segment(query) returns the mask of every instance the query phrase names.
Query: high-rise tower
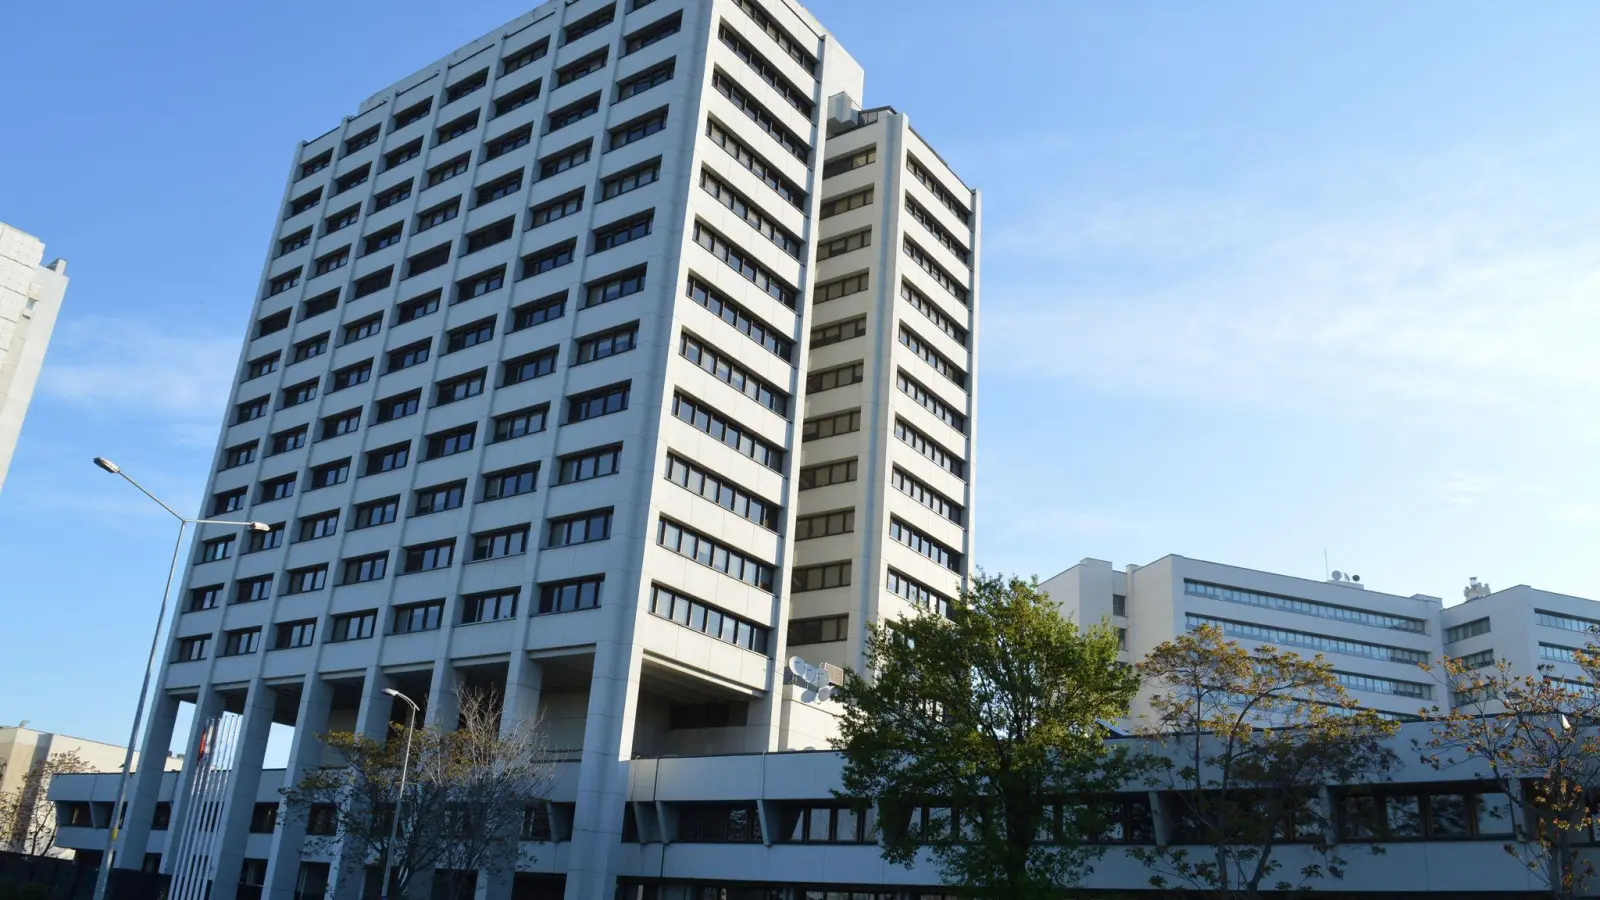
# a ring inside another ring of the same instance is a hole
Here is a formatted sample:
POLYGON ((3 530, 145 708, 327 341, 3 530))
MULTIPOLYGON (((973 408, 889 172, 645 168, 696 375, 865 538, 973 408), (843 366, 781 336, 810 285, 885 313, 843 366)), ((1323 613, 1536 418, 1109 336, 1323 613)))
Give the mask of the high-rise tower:
POLYGON ((65 260, 57 259, 47 266, 41 264, 45 245, 36 238, 0 222, 0 488, 3 485, 68 284, 65 260))
MULTIPOLYGON (((258 869, 275 899, 327 877, 334 897, 358 897, 361 880, 301 857, 302 824, 280 821, 263 860, 248 836, 269 725, 295 726, 286 779, 324 762, 317 734, 334 728, 381 736, 400 710, 382 690, 393 687, 424 703, 428 721, 453 724, 452 688, 465 682, 504 691, 507 716, 543 715, 572 790, 548 811, 571 845, 555 862, 569 898, 610 898, 633 757, 822 747, 835 713, 788 665, 794 655, 821 667, 860 665, 864 622, 948 603, 967 577, 971 535, 978 200, 894 109, 861 110, 862 69, 806 11, 783 0, 556 0, 371 97, 335 130, 302 144, 293 161, 202 513, 271 523, 264 535, 207 526, 198 535, 145 747, 167 747, 181 700, 194 701, 199 721, 229 711, 243 716, 215 853, 211 900, 233 900, 242 875, 258 869)), ((124 840, 146 847, 159 779, 138 778, 124 840)), ((186 816, 181 783, 171 816, 186 816)))

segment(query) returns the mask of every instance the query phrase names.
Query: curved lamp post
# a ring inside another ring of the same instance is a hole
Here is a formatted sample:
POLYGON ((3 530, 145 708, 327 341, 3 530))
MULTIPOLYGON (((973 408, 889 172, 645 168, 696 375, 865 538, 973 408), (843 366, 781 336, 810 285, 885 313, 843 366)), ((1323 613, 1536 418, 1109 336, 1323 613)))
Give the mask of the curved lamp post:
POLYGON ((380 900, 388 900, 395 847, 397 842, 398 826, 408 771, 412 737, 414 732, 415 717, 419 710, 418 705, 406 695, 393 688, 384 688, 382 693, 404 701, 410 708, 408 715, 408 726, 399 787, 395 805, 391 818, 391 832, 385 848, 385 858, 383 882, 380 900))
POLYGON ((120 771, 117 801, 112 810, 112 818, 95 885, 94 900, 105 900, 116 842, 121 832, 120 824, 126 813, 125 806, 132 762, 138 738, 139 726, 144 714, 145 702, 154 669, 170 592, 178 564, 185 530, 190 524, 211 524, 239 526, 254 532, 270 532, 270 526, 260 522, 231 521, 185 517, 150 492, 124 472, 113 462, 103 457, 95 457, 93 463, 106 472, 120 476, 178 520, 179 526, 156 624, 123 763, 120 771))

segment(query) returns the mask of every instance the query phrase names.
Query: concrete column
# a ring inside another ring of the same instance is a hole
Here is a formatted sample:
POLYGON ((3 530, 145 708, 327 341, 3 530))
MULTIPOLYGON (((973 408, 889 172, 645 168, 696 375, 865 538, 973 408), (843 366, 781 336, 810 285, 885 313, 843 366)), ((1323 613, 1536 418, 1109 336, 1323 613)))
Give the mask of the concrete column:
MULTIPOLYGON (((332 690, 328 683, 313 673, 306 676, 296 717, 295 732, 285 772, 285 788, 297 784, 312 770, 320 765, 324 751, 318 734, 326 729, 332 701, 332 690)), ((265 875, 262 900, 293 900, 299 872, 306 823, 302 817, 282 815, 280 805, 280 815, 274 832, 265 875)))
MULTIPOLYGON (((155 807, 158 801, 168 751, 170 747, 179 707, 179 700, 159 692, 152 700, 137 766, 131 781, 125 826, 119 836, 118 854, 114 864, 117 868, 136 869, 141 867, 145 853, 152 849, 148 846, 155 807)), ((166 834, 174 834, 170 827, 166 834)))
POLYGON ((201 689, 197 697, 184 750, 184 763, 179 772, 174 792, 168 832, 169 838, 169 852, 163 854, 160 869, 162 873, 171 874, 171 851, 176 849, 175 843, 185 831, 187 817, 190 813, 190 794, 194 780, 207 762, 198 760, 199 746, 208 719, 220 715, 224 709, 223 696, 209 688, 209 684, 201 689))
MULTIPOLYGON (((383 690, 392 686, 392 681, 375 666, 369 669, 364 680, 359 701, 355 733, 375 741, 387 739, 394 704, 403 702, 384 694, 383 690)), ((365 869, 368 861, 355 847, 339 846, 330 865, 330 884, 328 894, 329 900, 352 900, 362 895, 365 885, 365 869)), ((262 900, 290 900, 286 897, 267 897, 262 900)))
POLYGON ((257 680, 249 689, 242 714, 238 739, 220 818, 215 871, 209 896, 211 900, 235 900, 252 814, 261 781, 263 760, 277 699, 276 691, 257 680))
POLYGON ((447 658, 442 657, 435 662, 424 714, 424 724, 429 727, 438 727, 445 731, 456 731, 459 721, 459 705, 456 691, 459 681, 458 674, 447 658))
POLYGON ((623 807, 628 795, 628 773, 640 677, 641 651, 637 645, 623 645, 613 641, 598 644, 590 687, 565 896, 566 900, 613 900, 615 892, 615 864, 620 853, 623 807))
MULTIPOLYGON (((542 687, 542 665, 532 660, 523 652, 514 652, 508 664, 501 714, 501 734, 508 737, 520 725, 531 725, 538 717, 542 687)), ((475 895, 476 900, 509 900, 512 894, 516 859, 520 851, 504 864, 495 865, 478 872, 475 895)))

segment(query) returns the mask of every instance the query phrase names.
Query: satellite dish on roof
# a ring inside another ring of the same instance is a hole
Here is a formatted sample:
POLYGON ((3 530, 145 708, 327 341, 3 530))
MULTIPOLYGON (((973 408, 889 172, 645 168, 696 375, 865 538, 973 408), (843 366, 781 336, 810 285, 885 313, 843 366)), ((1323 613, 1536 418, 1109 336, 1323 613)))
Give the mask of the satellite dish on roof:
POLYGON ((1335 581, 1339 581, 1343 579, 1343 573, 1337 569, 1332 572, 1332 579, 1335 581))

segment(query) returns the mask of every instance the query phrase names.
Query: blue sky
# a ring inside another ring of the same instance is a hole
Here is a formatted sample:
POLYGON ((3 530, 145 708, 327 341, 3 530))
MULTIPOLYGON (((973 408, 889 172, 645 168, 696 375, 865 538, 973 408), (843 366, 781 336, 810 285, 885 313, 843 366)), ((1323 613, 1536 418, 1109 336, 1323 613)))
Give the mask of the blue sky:
MULTIPOLYGON (((1577 2, 1246 2, 815 0, 810 6, 868 70, 866 103, 896 105, 985 198, 976 559, 987 568, 1048 576, 1086 556, 1140 564, 1173 553, 1322 578, 1323 556, 1381 590, 1458 598, 1468 575, 1600 598, 1593 554, 1600 532, 1600 234, 1597 5, 1577 2)), ((325 132, 375 90, 526 10, 522 3, 415 0, 247 3, 69 1, 30 7, 32 37, 8 48, 7 68, 22 75, 25 124, 0 140, 0 219, 37 235, 68 262, 73 285, 0 505, 6 648, 0 655, 0 722, 123 741, 172 536, 164 514, 88 461, 107 454, 181 508, 197 509, 240 340, 295 142, 325 132)))

